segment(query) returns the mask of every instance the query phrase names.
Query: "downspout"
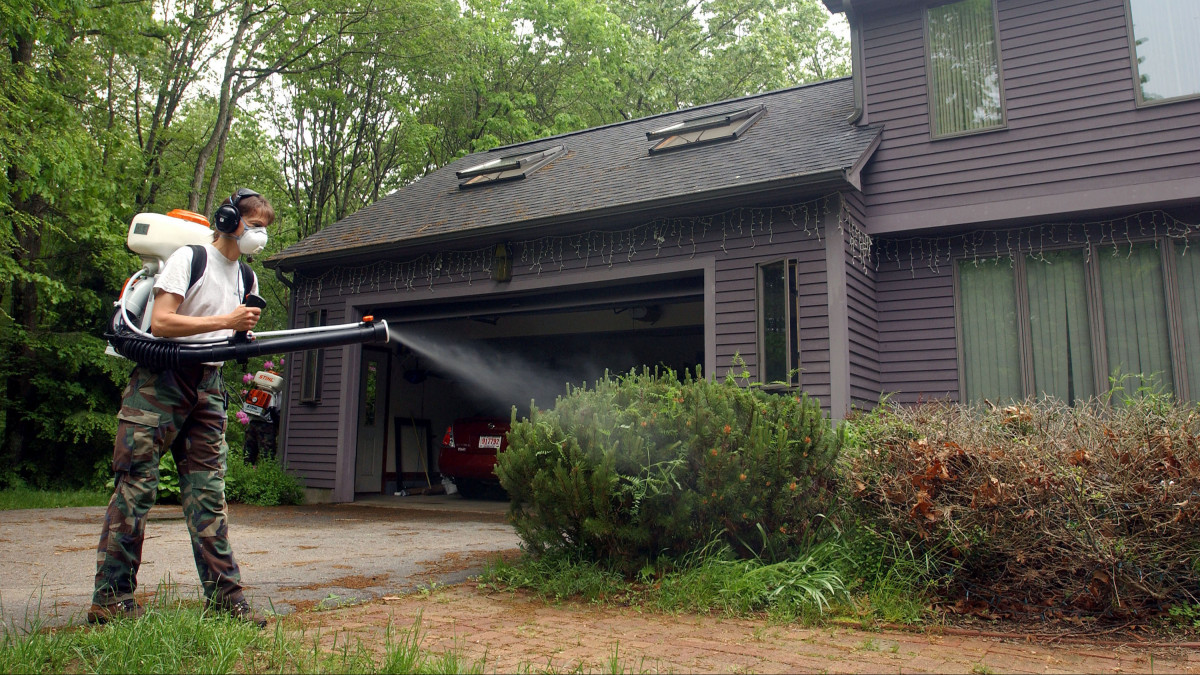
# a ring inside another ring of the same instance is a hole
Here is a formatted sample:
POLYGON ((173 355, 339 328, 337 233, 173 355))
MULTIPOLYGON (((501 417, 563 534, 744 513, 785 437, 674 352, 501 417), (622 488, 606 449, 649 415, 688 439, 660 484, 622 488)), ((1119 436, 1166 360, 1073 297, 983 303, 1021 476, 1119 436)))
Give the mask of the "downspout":
POLYGON ((863 52, 861 28, 853 9, 852 4, 854 0, 843 0, 842 4, 850 27, 851 39, 851 56, 854 108, 847 120, 850 124, 867 123, 865 116, 865 105, 864 84, 865 74, 862 60, 863 52))

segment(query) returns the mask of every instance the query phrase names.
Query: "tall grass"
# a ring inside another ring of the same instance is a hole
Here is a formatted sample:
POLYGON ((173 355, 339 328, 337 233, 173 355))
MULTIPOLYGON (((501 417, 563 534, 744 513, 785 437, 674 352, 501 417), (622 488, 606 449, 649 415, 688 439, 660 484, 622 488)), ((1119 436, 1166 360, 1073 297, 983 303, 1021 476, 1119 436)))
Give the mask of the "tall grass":
POLYGON ((637 579, 630 580, 596 562, 549 555, 538 558, 526 557, 512 563, 499 559, 489 563, 481 576, 485 583, 508 589, 524 589, 554 600, 570 599, 649 607, 661 611, 722 612, 735 617, 763 611, 781 619, 818 615, 836 603, 849 601, 841 575, 834 565, 837 549, 824 544, 795 559, 771 563, 762 559, 739 559, 722 545, 706 547, 670 570, 644 569, 637 579))

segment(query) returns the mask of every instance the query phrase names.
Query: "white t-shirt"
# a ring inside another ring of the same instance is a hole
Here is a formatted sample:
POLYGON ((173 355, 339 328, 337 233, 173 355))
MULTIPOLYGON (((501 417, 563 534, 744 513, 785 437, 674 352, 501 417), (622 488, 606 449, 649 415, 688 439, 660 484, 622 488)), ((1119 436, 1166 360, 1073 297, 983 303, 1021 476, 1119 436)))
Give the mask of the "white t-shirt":
MULTIPOLYGON (((187 316, 213 316, 227 314, 243 303, 244 293, 238 261, 231 261, 211 244, 205 244, 207 260, 203 275, 188 292, 191 271, 192 248, 184 246, 175 251, 168 259, 153 288, 178 295, 184 298, 176 313, 187 316)), ((208 339, 231 337, 235 332, 230 328, 178 338, 166 338, 184 342, 191 342, 208 339)), ((252 280, 252 293, 258 294, 257 277, 252 280)))

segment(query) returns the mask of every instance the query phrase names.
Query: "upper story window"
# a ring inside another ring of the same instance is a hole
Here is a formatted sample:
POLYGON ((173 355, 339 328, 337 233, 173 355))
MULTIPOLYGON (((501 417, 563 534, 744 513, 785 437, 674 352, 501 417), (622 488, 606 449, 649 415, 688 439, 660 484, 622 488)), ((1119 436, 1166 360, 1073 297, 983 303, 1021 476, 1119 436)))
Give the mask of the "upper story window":
POLYGON ((1129 0, 1134 66, 1139 103, 1152 103, 1200 95, 1200 3, 1195 0, 1129 0))
POLYGON ((1002 127, 1005 123, 995 14, 992 0, 960 0, 927 8, 926 17, 928 64, 927 72, 932 136, 936 138, 975 132, 1002 127))

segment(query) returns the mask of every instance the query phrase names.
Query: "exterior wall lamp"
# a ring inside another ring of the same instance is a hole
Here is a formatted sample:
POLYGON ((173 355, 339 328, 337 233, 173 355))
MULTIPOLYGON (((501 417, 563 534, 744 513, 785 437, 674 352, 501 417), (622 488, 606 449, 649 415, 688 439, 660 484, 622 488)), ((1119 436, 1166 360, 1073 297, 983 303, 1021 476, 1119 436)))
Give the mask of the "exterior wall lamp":
POLYGON ((507 282, 511 280, 512 276, 512 263, 511 254, 507 243, 501 243, 496 246, 493 258, 492 273, 493 280, 500 282, 507 282))

